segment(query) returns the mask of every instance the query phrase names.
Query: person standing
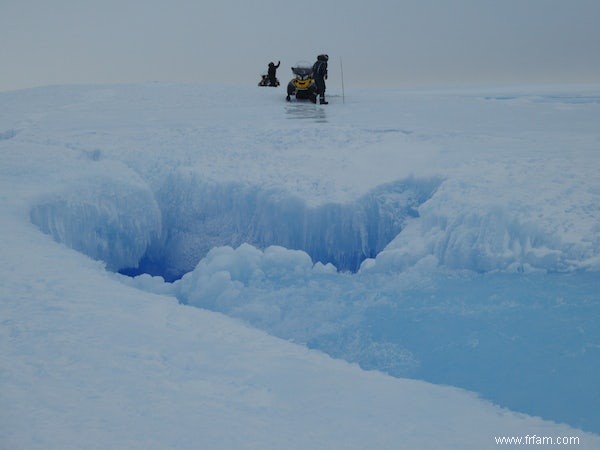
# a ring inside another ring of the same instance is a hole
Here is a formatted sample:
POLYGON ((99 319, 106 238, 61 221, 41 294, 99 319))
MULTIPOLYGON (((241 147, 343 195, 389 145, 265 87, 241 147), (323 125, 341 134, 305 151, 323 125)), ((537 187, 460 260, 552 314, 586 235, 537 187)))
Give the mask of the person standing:
POLYGON ((276 69, 280 66, 280 62, 279 60, 276 66, 273 62, 269 62, 268 69, 268 77, 270 85, 271 86, 278 86, 278 81, 276 77, 276 69))
MULTIPOLYGON (((319 98, 319 104, 329 104, 325 99, 325 93, 326 87, 325 80, 327 79, 328 59, 328 55, 322 54, 317 56, 317 60, 313 66, 313 77, 315 81, 316 89, 316 93, 319 98)), ((315 100, 316 103, 316 97, 315 100)))

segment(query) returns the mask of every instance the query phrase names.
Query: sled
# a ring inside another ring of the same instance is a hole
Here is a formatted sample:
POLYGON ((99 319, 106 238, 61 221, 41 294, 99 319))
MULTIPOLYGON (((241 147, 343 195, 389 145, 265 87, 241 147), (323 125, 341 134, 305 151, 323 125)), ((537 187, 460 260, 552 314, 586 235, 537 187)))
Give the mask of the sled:
POLYGON ((278 79, 276 78, 274 83, 271 83, 269 79, 267 74, 264 74, 260 77, 262 77, 258 84, 258 86, 263 86, 276 87, 280 85, 280 83, 278 79))

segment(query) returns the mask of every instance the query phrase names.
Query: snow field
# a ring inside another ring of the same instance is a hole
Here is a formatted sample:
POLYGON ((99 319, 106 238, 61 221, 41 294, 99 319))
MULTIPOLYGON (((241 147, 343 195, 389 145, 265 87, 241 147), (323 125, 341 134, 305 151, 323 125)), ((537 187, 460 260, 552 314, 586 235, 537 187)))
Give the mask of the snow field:
POLYGON ((284 104, 277 90, 152 84, 135 86, 53 87, 2 94, 0 135, 3 224, 5 228, 3 274, 10 280, 3 292, 7 360, 27 368, 21 382, 13 370, 3 390, 22 408, 13 418, 14 429, 3 434, 12 443, 24 442, 26 415, 35 408, 37 429, 28 442, 33 446, 69 448, 97 432, 98 443, 144 447, 149 441, 186 448, 192 441, 246 448, 274 448, 284 442, 311 449, 318 442, 370 446, 379 435, 379 448, 394 448, 398 441, 451 448, 487 448, 495 435, 515 435, 529 427, 581 433, 496 409, 459 391, 350 370, 354 375, 339 374, 342 392, 333 399, 324 395, 332 387, 321 373, 340 363, 281 342, 204 311, 211 308, 274 334, 369 369, 468 388, 507 408, 599 432, 597 372, 598 353, 600 234, 597 88, 500 93, 370 91, 349 96, 344 106, 334 95, 328 108, 298 103, 284 104), (293 387, 304 386, 303 370, 321 374, 296 399, 283 388, 276 391, 276 402, 294 404, 271 409, 268 392, 289 378, 293 387), (305 356, 290 364, 287 350, 266 362, 258 353, 278 346, 328 361, 306 370, 305 356), (387 391, 401 385, 423 403, 422 415, 387 391), (52 243, 37 231, 104 264, 110 270, 141 276, 133 278, 103 273, 103 267, 52 243), (221 376, 235 384, 260 367, 269 368, 256 389, 253 381, 220 388, 221 376), (383 384, 378 413, 365 410, 374 379, 383 384), (89 353, 76 344, 66 362, 62 345, 85 336, 94 343, 89 353), (239 338, 225 348, 213 322, 239 338), (90 398, 66 403, 71 382, 90 398), (18 333, 30 315, 45 332, 18 333), (465 425, 479 415, 480 408, 491 411, 479 428, 465 425), (122 368, 114 378, 101 370, 103 360, 122 368), (60 330, 48 353, 34 348, 60 330), (354 424, 371 416, 375 433, 354 424), (201 437, 192 430, 192 418, 206 424, 201 437), (240 423, 239 440, 224 431, 233 423, 240 423), (192 349, 214 347, 200 362, 192 349), (449 410, 449 392, 456 392, 457 411, 449 410), (245 362, 229 371, 227 355, 245 362), (313 403, 328 413, 310 419, 313 403), (39 405, 25 386, 38 385, 39 405), (474 442, 466 439, 465 430, 480 429, 474 442), (426 422, 432 410, 440 411, 439 422, 426 422), (78 416, 86 419, 77 432, 72 425, 78 416), (354 393, 354 377, 367 387, 354 393), (170 430, 174 416, 188 418, 170 430), (256 342, 251 350, 237 345, 242 341, 256 342), (407 418, 403 429, 391 416, 407 418), (300 428, 317 430, 298 438, 300 428), (163 325, 168 316, 177 332, 163 325))

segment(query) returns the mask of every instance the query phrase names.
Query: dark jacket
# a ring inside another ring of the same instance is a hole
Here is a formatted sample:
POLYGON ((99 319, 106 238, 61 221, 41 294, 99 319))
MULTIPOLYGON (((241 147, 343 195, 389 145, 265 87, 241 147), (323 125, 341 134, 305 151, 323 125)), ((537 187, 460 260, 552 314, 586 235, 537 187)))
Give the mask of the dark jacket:
POLYGON ((280 66, 280 62, 279 60, 277 65, 276 65, 272 62, 269 63, 268 70, 268 76, 270 80, 274 80, 276 76, 276 69, 280 66))
POLYGON ((313 77, 316 79, 323 80, 327 79, 327 73, 328 65, 327 61, 328 59, 326 55, 319 55, 316 61, 313 66, 313 77))
POLYGON ((316 61, 313 66, 313 77, 315 81, 316 89, 318 95, 323 96, 325 92, 326 88, 325 81, 327 79, 328 57, 327 55, 319 55, 316 61))

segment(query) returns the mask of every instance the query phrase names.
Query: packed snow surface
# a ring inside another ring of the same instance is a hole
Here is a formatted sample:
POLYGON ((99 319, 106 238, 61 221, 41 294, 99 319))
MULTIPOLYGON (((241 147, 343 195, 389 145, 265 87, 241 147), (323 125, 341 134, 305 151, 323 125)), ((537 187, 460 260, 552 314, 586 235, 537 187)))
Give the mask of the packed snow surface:
POLYGON ((364 90, 347 92, 343 99, 333 88, 329 106, 284 101, 283 89, 222 86, 149 84, 117 86, 61 86, 0 93, 1 206, 0 394, 5 407, 0 418, 0 448, 494 448, 496 436, 580 436, 584 448, 600 448, 600 405, 600 176, 600 86, 582 86, 443 91, 364 90))

